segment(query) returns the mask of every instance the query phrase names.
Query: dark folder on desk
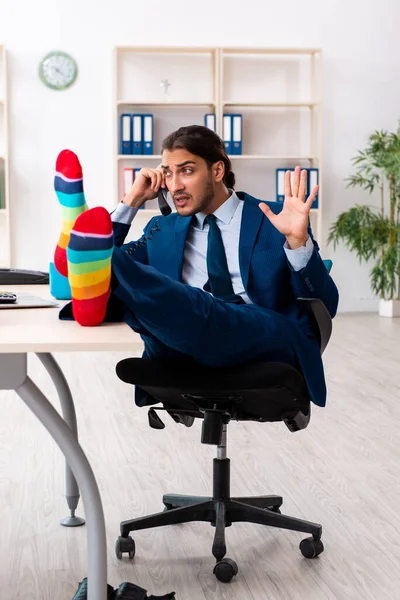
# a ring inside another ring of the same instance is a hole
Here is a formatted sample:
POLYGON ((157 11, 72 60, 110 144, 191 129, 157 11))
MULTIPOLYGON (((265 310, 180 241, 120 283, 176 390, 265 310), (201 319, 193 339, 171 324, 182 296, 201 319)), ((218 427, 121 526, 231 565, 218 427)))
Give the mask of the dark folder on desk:
POLYGON ((20 269, 2 268, 0 271, 0 285, 5 285, 9 286, 16 285, 49 284, 49 274, 45 272, 30 270, 20 269))

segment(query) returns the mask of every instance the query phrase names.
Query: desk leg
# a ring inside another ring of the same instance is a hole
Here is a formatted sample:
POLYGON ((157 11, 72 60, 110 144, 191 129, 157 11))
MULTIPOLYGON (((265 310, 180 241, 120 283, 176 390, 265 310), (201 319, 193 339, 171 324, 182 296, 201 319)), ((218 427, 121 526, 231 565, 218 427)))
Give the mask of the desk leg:
POLYGON ((17 393, 41 422, 59 446, 77 479, 80 488, 82 492, 83 500, 86 510, 88 545, 88 600, 107 600, 107 570, 106 541, 104 515, 100 496, 93 472, 87 459, 74 434, 69 427, 31 379, 27 377, 15 390, 17 393))
MULTIPOLYGON (((68 425, 75 436, 78 440, 77 423, 75 409, 71 392, 67 381, 62 371, 54 357, 49 353, 36 353, 36 355, 42 363, 52 380, 56 388, 59 397, 63 418, 68 425)), ((70 515, 60 521, 63 526, 73 527, 83 525, 86 521, 82 518, 74 515, 79 502, 80 497, 79 488, 75 478, 67 462, 66 467, 66 498, 68 506, 70 510, 70 515)))

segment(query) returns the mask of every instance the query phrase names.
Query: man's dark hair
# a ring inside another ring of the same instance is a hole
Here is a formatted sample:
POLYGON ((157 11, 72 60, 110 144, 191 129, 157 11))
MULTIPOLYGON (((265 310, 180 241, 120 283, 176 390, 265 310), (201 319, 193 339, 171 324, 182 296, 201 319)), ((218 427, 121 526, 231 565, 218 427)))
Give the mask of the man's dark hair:
POLYGON ((191 153, 204 159, 209 167, 220 160, 225 164, 225 173, 223 178, 223 182, 227 188, 233 189, 235 184, 235 176, 231 169, 231 162, 226 152, 224 143, 220 137, 210 129, 204 126, 192 125, 180 128, 167 136, 162 143, 162 151, 166 150, 171 151, 178 149, 184 149, 191 153))

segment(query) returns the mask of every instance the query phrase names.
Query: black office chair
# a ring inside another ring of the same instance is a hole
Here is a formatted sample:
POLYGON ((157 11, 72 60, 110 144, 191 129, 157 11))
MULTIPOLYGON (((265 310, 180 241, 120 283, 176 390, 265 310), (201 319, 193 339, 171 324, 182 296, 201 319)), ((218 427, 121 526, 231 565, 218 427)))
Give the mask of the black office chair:
MULTIPOLYGON (((214 461, 213 476, 213 497, 204 497, 169 494, 163 496, 164 512, 122 522, 120 528, 121 534, 116 543, 116 554, 119 559, 126 552, 132 559, 135 554, 135 544, 129 532, 150 528, 193 521, 207 521, 216 528, 212 552, 217 561, 213 572, 220 581, 229 582, 238 572, 238 567, 232 559, 226 558, 225 528, 236 522, 250 522, 313 534, 300 542, 300 550, 304 557, 313 558, 322 553, 324 549, 321 539, 322 529, 321 525, 280 514, 280 507, 283 501, 281 496, 230 497, 230 460, 226 457, 227 437, 227 426, 230 420, 283 421, 292 433, 304 429, 310 421, 310 402, 303 375, 292 366, 283 363, 251 362, 239 366, 220 368, 206 367, 196 363, 184 365, 158 360, 129 358, 119 362, 116 367, 117 376, 127 383, 137 385, 150 396, 149 402, 162 403, 163 407, 149 408, 149 425, 162 430, 165 426, 155 410, 165 410, 178 422, 190 426, 196 417, 203 418, 201 443, 217 445, 217 457, 214 461)), ((319 336, 321 355, 329 340, 332 328, 331 316, 320 299, 299 299, 310 313, 319 336)))

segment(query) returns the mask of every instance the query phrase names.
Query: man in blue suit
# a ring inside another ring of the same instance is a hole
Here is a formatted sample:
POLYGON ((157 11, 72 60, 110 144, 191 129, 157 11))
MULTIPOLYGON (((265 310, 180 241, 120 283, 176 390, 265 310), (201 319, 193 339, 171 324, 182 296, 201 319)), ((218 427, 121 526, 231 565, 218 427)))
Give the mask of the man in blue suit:
MULTIPOLYGON (((338 291, 321 258, 309 224, 309 214, 318 186, 305 198, 307 173, 296 168, 292 187, 288 170, 285 179, 285 199, 283 203, 259 201, 246 193, 234 191, 235 180, 223 141, 207 127, 187 126, 175 131, 164 140, 162 147, 162 164, 156 169, 142 169, 132 188, 112 214, 115 246, 112 259, 113 291, 107 318, 115 318, 116 303, 124 319, 145 341, 144 357, 180 360, 183 367, 188 359, 212 366, 236 365, 254 359, 284 362, 299 368, 304 375, 312 401, 322 407, 326 401, 326 391, 319 345, 311 320, 298 301, 298 297, 320 298, 334 318, 338 302, 338 291), (177 212, 152 218, 138 241, 123 244, 132 220, 143 203, 157 197, 160 188, 168 188, 177 212)), ((136 402, 140 405, 146 402, 144 393, 137 389, 136 402)))
MULTIPOLYGON (((182 127, 167 137, 162 145, 162 164, 156 169, 142 169, 131 190, 112 214, 115 245, 112 264, 114 276, 114 295, 121 301, 125 311, 124 318, 144 339, 146 357, 175 359, 183 361, 193 359, 205 365, 216 366, 232 365, 255 359, 285 362, 300 368, 306 380, 312 401, 322 407, 326 401, 326 390, 318 340, 308 315, 297 301, 298 297, 320 297, 334 318, 338 303, 338 291, 321 258, 309 224, 309 212, 319 187, 314 188, 306 200, 306 172, 297 167, 291 187, 290 172, 286 173, 284 203, 260 202, 246 193, 233 191, 235 181, 222 139, 208 128, 197 126, 182 127), (156 216, 149 221, 139 241, 123 244, 133 218, 144 202, 157 197, 160 187, 167 187, 177 211, 167 216, 156 216), (207 251, 217 254, 215 238, 222 239, 232 290, 220 290, 212 278, 220 267, 214 265, 207 251), (209 225, 207 215, 216 215, 209 225), (213 249, 209 248, 213 228, 213 249), (220 233, 215 234, 215 223, 220 233)), ((138 393, 138 405, 143 400, 138 393)))

